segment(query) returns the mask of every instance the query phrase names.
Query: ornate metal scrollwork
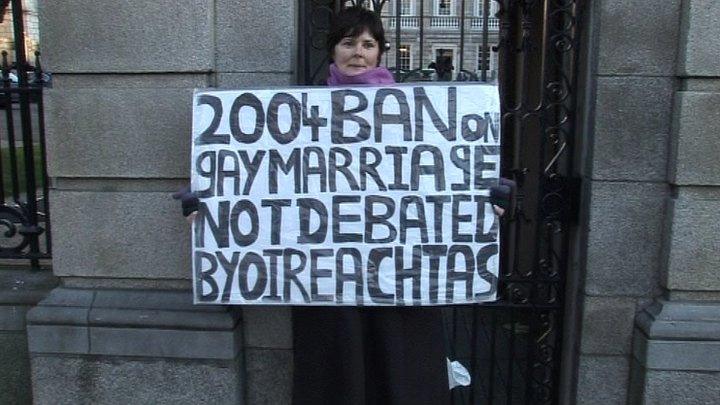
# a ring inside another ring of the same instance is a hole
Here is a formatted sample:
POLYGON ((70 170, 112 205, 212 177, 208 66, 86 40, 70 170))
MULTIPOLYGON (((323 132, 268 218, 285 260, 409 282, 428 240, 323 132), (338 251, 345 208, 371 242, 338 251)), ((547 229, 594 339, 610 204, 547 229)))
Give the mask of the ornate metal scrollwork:
POLYGON ((8 257, 11 254, 19 254, 28 246, 33 236, 38 233, 36 229, 30 226, 30 222, 26 210, 19 206, 0 205, 0 255, 8 257))

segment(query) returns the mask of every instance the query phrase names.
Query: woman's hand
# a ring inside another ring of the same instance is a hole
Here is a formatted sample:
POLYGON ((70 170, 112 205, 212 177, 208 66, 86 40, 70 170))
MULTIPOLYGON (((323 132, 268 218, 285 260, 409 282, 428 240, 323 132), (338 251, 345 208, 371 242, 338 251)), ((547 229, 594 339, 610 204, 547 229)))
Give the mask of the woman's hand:
POLYGON ((172 194, 173 198, 181 201, 182 211, 183 215, 185 216, 189 223, 193 222, 199 208, 199 199, 195 193, 190 190, 190 186, 189 185, 185 187, 172 194))
POLYGON ((516 182, 505 178, 499 178, 499 185, 491 186, 490 189, 490 201, 495 211, 498 216, 503 216, 506 211, 510 209, 513 204, 516 192, 516 182))

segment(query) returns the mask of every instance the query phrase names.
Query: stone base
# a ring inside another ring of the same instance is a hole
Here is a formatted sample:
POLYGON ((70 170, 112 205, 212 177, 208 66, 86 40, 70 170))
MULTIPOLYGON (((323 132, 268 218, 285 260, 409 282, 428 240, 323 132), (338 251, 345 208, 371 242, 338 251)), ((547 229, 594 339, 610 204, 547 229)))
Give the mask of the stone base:
POLYGON ((117 356, 79 356, 33 355, 32 361, 33 393, 36 404, 211 404, 243 404, 240 386, 240 373, 239 362, 235 359, 224 361, 181 360, 156 358, 132 358, 117 356))
POLYGON ((25 327, 25 319, 27 311, 45 296, 57 284, 57 280, 50 271, 34 271, 27 267, 11 267, 4 265, 0 265, 0 404, 27 404, 32 403, 32 397, 30 373, 30 365, 25 327))
POLYGON ((637 315, 635 334, 633 344, 633 361, 631 373, 631 389, 628 403, 637 404, 705 404, 716 403, 720 395, 720 302, 677 302, 659 301, 637 315))
POLYGON ((239 312, 225 307, 193 306, 191 292, 120 290, 96 290, 57 288, 27 315, 27 334, 32 367, 33 395, 36 404, 112 403, 199 403, 244 404, 243 392, 242 337, 239 312))

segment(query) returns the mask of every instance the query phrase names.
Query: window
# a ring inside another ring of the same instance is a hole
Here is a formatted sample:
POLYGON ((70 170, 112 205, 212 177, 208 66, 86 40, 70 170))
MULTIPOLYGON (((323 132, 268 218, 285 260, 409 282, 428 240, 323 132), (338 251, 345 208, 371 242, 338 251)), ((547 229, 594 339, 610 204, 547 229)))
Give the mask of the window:
POLYGON ((496 79, 497 54, 496 52, 492 52, 491 47, 485 48, 485 52, 483 52, 483 46, 479 44, 478 48, 477 67, 477 74, 480 79, 484 68, 486 71, 486 78, 491 81, 496 79))
MULTIPOLYGON (((360 3, 363 7, 370 10, 374 10, 374 3, 371 1, 365 1, 360 3)), ((354 0, 345 0, 343 3, 343 8, 347 8, 355 6, 357 2, 354 0)))
POLYGON ((413 15, 413 1, 411 0, 402 0, 401 3, 401 15, 413 15))
POLYGON ((451 0, 436 0, 436 15, 443 16, 449 16, 454 14, 453 11, 453 1, 451 0))
MULTIPOLYGON (((493 19, 498 11, 498 3, 493 0, 488 0, 489 9, 489 13, 488 17, 493 19)), ((483 17, 484 5, 485 0, 477 0, 475 6, 476 16, 483 17)))
POLYGON ((400 45, 400 47, 398 48, 400 64, 398 67, 401 70, 407 71, 411 69, 411 53, 409 45, 400 45))
POLYGON ((491 51, 488 46, 483 53, 483 45, 478 45, 477 70, 481 71, 485 68, 488 72, 492 70, 491 61, 491 51))

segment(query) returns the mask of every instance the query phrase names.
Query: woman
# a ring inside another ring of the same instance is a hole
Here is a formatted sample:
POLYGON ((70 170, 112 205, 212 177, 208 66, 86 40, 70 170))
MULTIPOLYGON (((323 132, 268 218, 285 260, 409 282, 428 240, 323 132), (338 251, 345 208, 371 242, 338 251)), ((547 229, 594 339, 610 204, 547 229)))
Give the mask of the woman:
MULTIPOLYGON (((442 405, 450 402, 442 317, 438 307, 293 307, 294 367, 293 404, 385 404, 442 405)), ((329 68, 327 85, 394 84, 393 74, 379 64, 386 42, 381 21, 374 13, 360 7, 352 7, 342 11, 335 17, 328 39, 328 51, 333 62, 329 68)), ((198 205, 198 198, 187 188, 176 193, 174 197, 182 200, 184 216, 193 215, 198 205)), ((492 202, 507 208, 514 183, 510 182, 491 189, 492 202)))
MULTIPOLYGON (((294 373, 293 404, 449 404, 449 393, 442 321, 440 308, 295 307, 293 311, 294 351, 294 373)), ((376 14, 360 7, 351 7, 340 12, 334 19, 327 43, 332 63, 329 67, 328 85, 389 84, 395 83, 392 74, 379 64, 386 42, 381 21, 376 14)))

